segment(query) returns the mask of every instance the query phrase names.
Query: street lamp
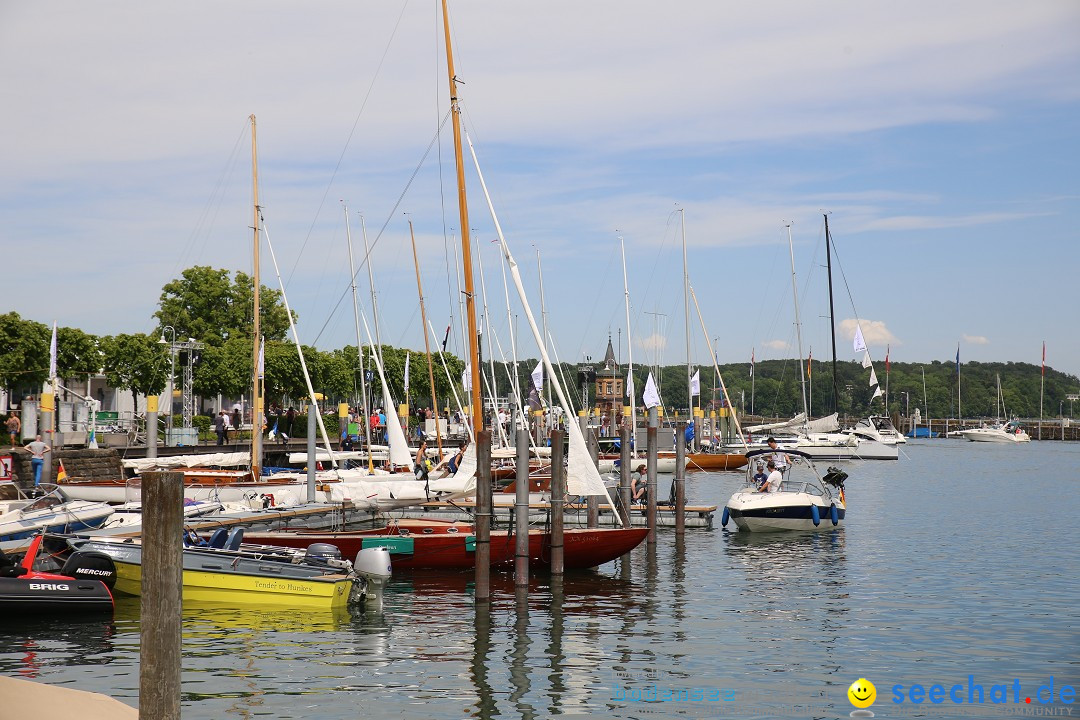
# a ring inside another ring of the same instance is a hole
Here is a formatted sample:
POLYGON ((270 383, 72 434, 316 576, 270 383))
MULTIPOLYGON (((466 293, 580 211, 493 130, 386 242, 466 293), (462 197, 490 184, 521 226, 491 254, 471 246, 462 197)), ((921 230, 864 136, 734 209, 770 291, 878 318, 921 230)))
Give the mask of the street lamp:
POLYGON ((176 350, 176 332, 174 326, 167 325, 162 327, 162 335, 157 344, 168 345, 170 356, 170 368, 168 388, 169 406, 169 415, 172 416, 173 412, 173 401, 175 390, 174 385, 176 350), (172 340, 167 342, 166 338, 166 332, 172 332, 172 340))
POLYGON ((904 397, 905 409, 905 416, 910 416, 909 397, 909 393, 905 391, 901 391, 900 394, 904 397))

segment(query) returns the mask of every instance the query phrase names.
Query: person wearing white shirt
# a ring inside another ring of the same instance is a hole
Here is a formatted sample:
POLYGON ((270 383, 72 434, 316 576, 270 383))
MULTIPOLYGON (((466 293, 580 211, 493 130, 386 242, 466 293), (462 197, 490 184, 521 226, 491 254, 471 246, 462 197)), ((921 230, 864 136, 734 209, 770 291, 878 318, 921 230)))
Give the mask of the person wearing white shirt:
POLYGON ((781 488, 781 484, 783 480, 783 475, 776 467, 774 461, 770 460, 767 464, 767 469, 769 472, 765 487, 765 492, 779 492, 781 488))

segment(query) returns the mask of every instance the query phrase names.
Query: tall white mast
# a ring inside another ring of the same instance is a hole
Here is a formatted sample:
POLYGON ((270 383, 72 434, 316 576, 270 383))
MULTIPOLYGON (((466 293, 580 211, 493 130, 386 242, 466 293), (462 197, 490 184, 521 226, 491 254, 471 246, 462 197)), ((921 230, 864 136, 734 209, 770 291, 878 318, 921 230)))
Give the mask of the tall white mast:
MULTIPOLYGON (((378 347, 377 351, 379 355, 380 362, 383 361, 378 308, 377 310, 376 292, 373 279, 372 263, 366 230, 366 225, 363 215, 361 214, 362 233, 365 247, 365 256, 367 268, 372 305, 372 309, 375 328, 375 337, 378 347)), ((391 412, 391 408, 385 408, 387 413, 391 412)))
POLYGON ((348 250, 355 332, 356 336, 358 357, 361 376, 361 391, 362 415, 360 422, 364 429, 366 447, 368 448, 368 457, 369 471, 373 471, 373 464, 371 456, 371 443, 369 417, 369 408, 366 390, 366 375, 363 357, 363 343, 361 339, 356 279, 356 270, 354 264, 353 250, 351 240, 351 230, 347 205, 343 204, 346 222, 348 250))
POLYGON ((807 426, 809 421, 805 376, 804 359, 801 343, 801 325, 797 292, 797 288, 791 232, 791 223, 786 224, 789 246, 789 251, 791 263, 795 324, 799 357, 799 370, 804 420, 804 430, 807 426))
POLYGON ((692 386, 692 376, 690 330, 689 301, 689 282, 685 228, 685 215, 684 208, 679 208, 681 223, 682 246, 684 277, 684 306, 687 374, 688 392, 688 401, 690 409, 691 421, 693 418, 693 410, 694 406, 692 386))
POLYGON ((630 399, 631 456, 636 458, 636 416, 635 412, 636 392, 633 383, 632 338, 630 323, 630 297, 629 293, 625 257, 625 249, 624 240, 620 235, 619 239, 622 258, 622 267, 624 279, 624 299, 628 341, 628 368, 627 389, 630 399))

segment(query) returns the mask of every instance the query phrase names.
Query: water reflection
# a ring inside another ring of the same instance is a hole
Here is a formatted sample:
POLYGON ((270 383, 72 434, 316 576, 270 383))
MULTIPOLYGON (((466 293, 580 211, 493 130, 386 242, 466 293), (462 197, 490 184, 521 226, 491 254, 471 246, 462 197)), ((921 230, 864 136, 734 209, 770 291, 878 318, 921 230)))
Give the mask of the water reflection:
POLYGON ((43 670, 65 666, 78 667, 107 665, 113 660, 114 644, 117 632, 113 618, 101 617, 88 619, 74 618, 6 616, 0 619, 0 672, 30 679, 37 678, 43 670))

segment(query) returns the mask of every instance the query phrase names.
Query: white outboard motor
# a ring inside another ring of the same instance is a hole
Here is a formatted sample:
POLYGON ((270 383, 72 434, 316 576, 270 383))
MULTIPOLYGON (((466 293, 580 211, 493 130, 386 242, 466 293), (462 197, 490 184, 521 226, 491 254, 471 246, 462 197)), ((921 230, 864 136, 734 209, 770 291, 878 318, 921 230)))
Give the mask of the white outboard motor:
POLYGON ((392 566, 389 550, 384 547, 362 548, 357 555, 354 564, 354 570, 366 583, 365 607, 369 609, 381 610, 385 587, 391 576, 392 566))

